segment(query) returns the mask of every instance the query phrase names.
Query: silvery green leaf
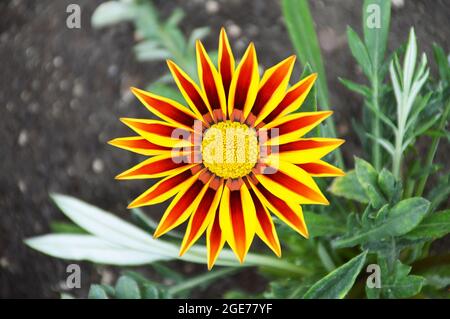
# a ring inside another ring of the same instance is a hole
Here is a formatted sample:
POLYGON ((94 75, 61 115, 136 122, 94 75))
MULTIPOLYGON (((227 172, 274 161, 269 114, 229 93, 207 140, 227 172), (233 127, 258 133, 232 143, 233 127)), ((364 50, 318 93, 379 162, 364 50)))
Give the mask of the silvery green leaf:
POLYGON ((180 8, 175 8, 166 22, 166 24, 171 26, 173 27, 178 25, 184 17, 185 16, 185 12, 180 8))
POLYGON ((159 260, 165 260, 172 259, 159 255, 130 249, 130 248, 113 244, 105 240, 89 235, 55 234, 41 236, 32 238, 25 241, 28 246, 41 252, 54 257, 71 260, 87 260, 96 263, 114 265, 140 265, 147 264, 159 260))
POLYGON ((115 1, 109 1, 101 4, 97 7, 93 14, 91 18, 91 22, 94 27, 98 28, 115 24, 121 22, 125 21, 129 21, 135 18, 136 14, 136 7, 132 4, 128 4, 123 2, 115 1))
POLYGON ((195 47, 195 44, 196 40, 201 40, 205 38, 210 32, 210 27, 201 27, 193 30, 190 35, 188 41, 188 46, 191 47, 195 47))
POLYGON ((347 29, 347 33, 348 43, 352 54, 368 78, 371 78, 373 69, 372 66, 372 62, 370 58, 369 54, 365 45, 359 37, 357 33, 350 27, 348 25, 347 29))
POLYGON ((139 61, 163 61, 172 57, 171 53, 169 51, 162 49, 152 49, 154 50, 140 51, 136 52, 136 59, 139 61))

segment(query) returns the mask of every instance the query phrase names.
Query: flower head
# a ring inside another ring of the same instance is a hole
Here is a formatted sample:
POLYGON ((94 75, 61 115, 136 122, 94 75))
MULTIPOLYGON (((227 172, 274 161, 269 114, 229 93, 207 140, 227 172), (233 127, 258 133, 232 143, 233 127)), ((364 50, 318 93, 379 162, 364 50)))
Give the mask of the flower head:
POLYGON ((288 88, 290 76, 294 65, 295 57, 291 56, 264 72, 263 77, 259 77, 257 57, 254 45, 250 44, 237 67, 224 29, 220 32, 218 67, 213 64, 201 42, 196 42, 199 86, 173 62, 168 60, 168 66, 188 107, 182 105, 175 101, 135 88, 131 90, 147 109, 162 120, 125 118, 121 120, 139 135, 114 139, 109 144, 151 157, 119 175, 117 179, 134 179, 163 178, 130 204, 130 208, 160 203, 174 197, 161 219, 154 236, 159 237, 188 220, 188 224, 179 254, 185 253, 205 231, 208 251, 208 268, 212 267, 226 241, 242 263, 256 234, 280 257, 281 249, 272 218, 272 213, 307 239, 308 233, 302 212, 301 204, 329 204, 312 177, 338 176, 344 174, 341 170, 320 159, 342 144, 344 140, 329 138, 304 138, 303 136, 328 117, 332 112, 297 112, 318 76, 314 73, 288 88))

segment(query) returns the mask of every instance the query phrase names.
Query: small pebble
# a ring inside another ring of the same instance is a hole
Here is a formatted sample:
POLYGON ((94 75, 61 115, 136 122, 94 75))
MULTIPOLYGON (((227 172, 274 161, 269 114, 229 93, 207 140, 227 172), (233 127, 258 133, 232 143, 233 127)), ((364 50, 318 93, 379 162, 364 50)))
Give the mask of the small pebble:
POLYGON ((26 145, 28 141, 28 134, 26 130, 22 130, 19 134, 18 141, 19 146, 23 146, 22 147, 26 145))
POLYGON ((63 60, 61 56, 56 56, 55 58, 54 56, 53 62, 53 66, 57 68, 61 67, 63 64, 63 60))
POLYGON ((220 7, 219 3, 217 1, 213 1, 211 0, 206 2, 205 6, 207 13, 212 14, 217 13, 219 11, 220 7))
POLYGON ((98 159, 94 159, 94 161, 92 163, 92 170, 96 173, 98 174, 102 172, 104 168, 104 164, 102 160, 97 158, 98 159))
POLYGON ((18 182, 18 186, 19 190, 23 193, 25 193, 27 189, 26 183, 22 180, 19 180, 18 182))
POLYGON ((234 23, 230 23, 227 28, 228 34, 231 37, 236 38, 240 36, 242 32, 241 28, 237 25, 234 23))

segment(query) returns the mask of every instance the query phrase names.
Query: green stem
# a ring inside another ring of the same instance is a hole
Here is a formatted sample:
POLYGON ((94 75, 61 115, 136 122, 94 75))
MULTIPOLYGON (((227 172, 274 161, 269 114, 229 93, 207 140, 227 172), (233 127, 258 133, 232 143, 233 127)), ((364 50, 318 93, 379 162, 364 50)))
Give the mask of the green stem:
POLYGON ((305 268, 285 261, 280 259, 275 258, 257 254, 248 254, 246 258, 246 262, 247 266, 261 266, 270 268, 276 270, 287 272, 293 274, 305 276, 311 275, 311 271, 305 268))
MULTIPOLYGON (((440 139, 440 136, 434 136, 427 154, 425 162, 425 168, 428 169, 432 165, 435 155, 437 151, 440 139)), ((446 124, 447 120, 450 110, 450 99, 446 105, 440 121, 438 125, 438 131, 443 130, 446 124)), ((415 196, 422 196, 429 174, 427 173, 419 180, 415 196)))
POLYGON ((174 295, 203 284, 214 279, 236 272, 240 268, 225 268, 222 269, 206 273, 196 277, 188 279, 181 283, 168 288, 168 292, 170 295, 174 295))
MULTIPOLYGON (((379 111, 379 94, 378 89, 379 85, 377 76, 376 74, 372 80, 372 104, 375 109, 379 111)), ((379 143, 375 142, 372 145, 372 149, 373 163, 376 170, 379 171, 381 168, 381 158, 380 147, 379 143)), ((372 124, 373 134, 376 139, 380 138, 380 120, 375 114, 372 118, 372 124)))

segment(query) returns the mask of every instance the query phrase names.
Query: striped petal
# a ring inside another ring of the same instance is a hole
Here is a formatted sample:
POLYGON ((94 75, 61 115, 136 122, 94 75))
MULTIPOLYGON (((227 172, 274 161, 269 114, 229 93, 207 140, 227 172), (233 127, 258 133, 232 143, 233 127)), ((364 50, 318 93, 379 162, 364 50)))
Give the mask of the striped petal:
POLYGON ((344 176, 345 174, 342 170, 334 166, 323 161, 320 160, 318 161, 308 163, 298 164, 297 165, 305 171, 312 176, 321 177, 327 177, 344 176))
POLYGON ((255 208, 247 186, 243 182, 239 189, 230 190, 230 181, 229 180, 224 188, 220 205, 220 227, 224 235, 226 240, 242 264, 244 260, 253 239, 255 231, 255 208))
POLYGON ((117 138, 107 142, 108 144, 139 154, 149 156, 162 154, 167 153, 172 151, 171 147, 162 146, 155 144, 140 136, 134 136, 130 137, 117 138))
POLYGON ((199 165, 190 163, 191 159, 191 155, 182 155, 174 156, 171 154, 164 154, 152 157, 140 163, 128 170, 116 176, 116 179, 124 180, 135 179, 144 179, 165 177, 170 175, 179 173, 194 166, 199 165))
POLYGON ((261 201, 263 205, 267 207, 279 218, 285 223, 291 227, 296 231, 306 238, 308 238, 308 232, 307 228, 302 211, 301 206, 297 203, 285 201, 280 198, 276 196, 263 185, 257 182, 250 182, 251 186, 257 196, 261 201))
POLYGON ((192 184, 187 183, 185 188, 177 194, 165 212, 153 236, 157 238, 176 227, 188 219, 192 212, 204 195, 208 188, 208 183, 205 184, 198 176, 206 171, 204 169, 191 178, 195 180, 192 184))
POLYGON ((248 116, 256 98, 259 86, 259 78, 258 63, 255 48, 253 43, 251 43, 245 53, 234 74, 230 85, 230 89, 228 99, 228 112, 231 118, 233 111, 237 110, 243 113, 244 120, 248 116))
POLYGON ((289 81, 293 68, 295 60, 295 55, 288 58, 269 69, 265 72, 261 81, 256 99, 251 112, 256 117, 255 126, 261 122, 282 100, 284 98, 289 81))
POLYGON ((173 100, 150 93, 133 87, 131 89, 133 93, 141 102, 151 112, 162 119, 170 123, 182 125, 186 128, 191 129, 194 125, 196 120, 201 120, 201 119, 188 109, 177 102, 173 100))
POLYGON ((223 180, 216 177, 208 183, 209 186, 192 215, 191 215, 180 250, 180 256, 184 254, 198 239, 208 226, 213 220, 221 198, 223 187, 223 180), (212 185, 213 182, 216 185, 212 185))
POLYGON ((307 133, 332 114, 332 111, 323 111, 319 112, 304 112, 287 115, 279 119, 267 124, 262 129, 266 129, 268 134, 268 139, 267 144, 273 145, 276 144, 282 144, 296 141, 307 133))
POLYGON ((266 208, 256 194, 253 188, 249 187, 249 189, 255 208, 256 217, 257 221, 256 226, 256 233, 273 252, 279 257, 281 256, 281 249, 280 244, 275 228, 274 224, 270 215, 266 208))
POLYGON ((168 60, 167 62, 168 66, 177 85, 184 98, 192 110, 201 118, 208 114, 212 115, 210 107, 208 101, 203 92, 199 89, 197 85, 187 74, 172 61, 168 60))
POLYGON ((266 117, 261 119, 266 123, 268 123, 284 115, 295 111, 299 109, 308 95, 315 82, 318 74, 314 73, 309 75, 293 86, 287 91, 284 97, 281 101, 266 117))
POLYGON ((229 90, 233 75, 235 66, 235 62, 233 54, 224 28, 222 28, 220 34, 219 44, 218 59, 218 64, 219 72, 221 76, 223 85, 224 87, 225 95, 228 96, 229 90))
POLYGON ((219 254, 223 247, 225 242, 225 238, 220 227, 220 221, 219 206, 216 210, 214 214, 214 218, 212 222, 208 226, 206 239, 207 247, 207 257, 208 269, 211 270, 219 254))
POLYGON ((189 130, 183 129, 176 125, 157 120, 126 118, 121 118, 120 120, 138 134, 155 144, 168 147, 183 147, 193 145, 190 141, 191 135, 191 131, 189 130))
POLYGON ((291 163, 279 161, 279 162, 274 161, 272 156, 269 156, 268 160, 269 164, 268 165, 271 170, 269 175, 267 172, 262 172, 257 168, 254 169, 256 179, 278 197, 284 199, 288 198, 293 202, 301 204, 323 204, 328 205, 328 202, 311 176, 299 167, 291 163))
POLYGON ((200 82, 204 93, 208 100, 212 110, 215 115, 214 110, 222 110, 221 118, 225 117, 226 113, 226 98, 221 76, 211 61, 205 49, 200 41, 196 42, 197 59, 198 73, 200 82))
POLYGON ((182 189, 191 185, 196 179, 191 179, 199 169, 200 165, 198 165, 192 168, 184 170, 176 174, 167 177, 161 180, 155 184, 129 204, 128 208, 132 208, 151 205, 163 202, 178 193, 182 189))
POLYGON ((292 142, 284 144, 279 145, 278 154, 280 160, 290 162, 295 164, 299 164, 312 162, 320 159, 324 156, 332 151, 345 142, 341 139, 327 138, 309 138, 307 139, 302 139, 292 142))

